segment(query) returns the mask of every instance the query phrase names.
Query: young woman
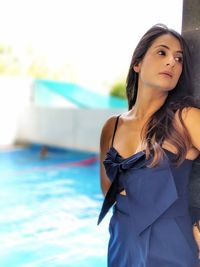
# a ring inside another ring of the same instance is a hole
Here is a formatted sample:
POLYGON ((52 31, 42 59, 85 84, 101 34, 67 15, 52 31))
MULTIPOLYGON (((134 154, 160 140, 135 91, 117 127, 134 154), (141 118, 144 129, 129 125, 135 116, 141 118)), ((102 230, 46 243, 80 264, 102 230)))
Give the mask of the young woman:
POLYGON ((186 44, 182 36, 173 30, 169 29, 164 25, 158 24, 147 31, 140 41, 134 52, 130 66, 126 86, 129 110, 123 114, 109 118, 102 129, 100 145, 101 177, 101 186, 105 197, 98 223, 102 220, 108 210, 114 204, 113 214, 109 225, 110 237, 108 249, 108 267, 195 267, 199 266, 198 254, 200 249, 200 233, 198 229, 200 217, 200 207, 191 207, 189 200, 188 183, 193 161, 197 158, 200 152, 200 111, 194 104, 190 97, 191 93, 189 58, 189 52, 186 44))

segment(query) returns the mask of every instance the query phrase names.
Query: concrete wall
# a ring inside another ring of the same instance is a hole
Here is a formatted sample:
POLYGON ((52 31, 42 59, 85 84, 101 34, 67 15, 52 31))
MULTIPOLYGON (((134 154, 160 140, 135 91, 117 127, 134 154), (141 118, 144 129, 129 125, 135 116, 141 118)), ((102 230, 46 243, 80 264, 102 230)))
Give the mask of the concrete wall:
POLYGON ((25 109, 21 114, 18 126, 17 137, 17 141, 21 143, 25 142, 47 144, 62 147, 80 149, 94 151, 98 151, 99 147, 99 143, 100 133, 103 125, 108 117, 114 114, 118 114, 125 111, 121 109, 77 109, 56 108, 36 107, 30 106, 25 109))

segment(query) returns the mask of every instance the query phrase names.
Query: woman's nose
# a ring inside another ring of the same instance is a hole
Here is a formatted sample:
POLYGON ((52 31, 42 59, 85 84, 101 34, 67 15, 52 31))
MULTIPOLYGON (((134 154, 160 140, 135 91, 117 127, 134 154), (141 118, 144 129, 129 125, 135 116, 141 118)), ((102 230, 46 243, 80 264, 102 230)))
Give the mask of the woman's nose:
POLYGON ((175 57, 168 57, 166 63, 166 65, 173 67, 174 67, 174 66, 176 62, 174 58, 175 57))

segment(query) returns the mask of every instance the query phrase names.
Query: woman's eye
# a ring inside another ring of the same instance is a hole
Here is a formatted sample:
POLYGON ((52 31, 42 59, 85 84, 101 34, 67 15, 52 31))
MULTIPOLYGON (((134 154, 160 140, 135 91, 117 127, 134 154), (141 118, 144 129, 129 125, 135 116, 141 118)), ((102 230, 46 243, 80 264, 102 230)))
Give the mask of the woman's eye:
POLYGON ((166 55, 165 51, 161 50, 157 52, 159 53, 157 54, 164 56, 162 55, 166 55))
POLYGON ((175 59, 177 62, 182 63, 183 61, 183 57, 182 56, 179 56, 175 57, 175 59))

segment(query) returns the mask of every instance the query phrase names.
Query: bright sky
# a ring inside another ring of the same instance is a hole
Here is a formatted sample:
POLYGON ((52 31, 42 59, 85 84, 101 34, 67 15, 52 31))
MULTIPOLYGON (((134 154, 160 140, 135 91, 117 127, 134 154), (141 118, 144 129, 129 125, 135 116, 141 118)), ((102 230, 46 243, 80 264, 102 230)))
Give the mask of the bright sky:
POLYGON ((170 0, 166 1, 162 0, 16 0, 0 0, 0 43, 7 43, 13 46, 22 53, 27 46, 31 46, 42 54, 47 55, 49 60, 49 64, 55 67, 61 64, 69 65, 73 72, 78 82, 91 88, 102 90, 119 78, 125 78, 134 48, 140 38, 145 32, 149 28, 154 24, 160 22, 180 32, 181 31, 182 9, 182 0, 170 0))

